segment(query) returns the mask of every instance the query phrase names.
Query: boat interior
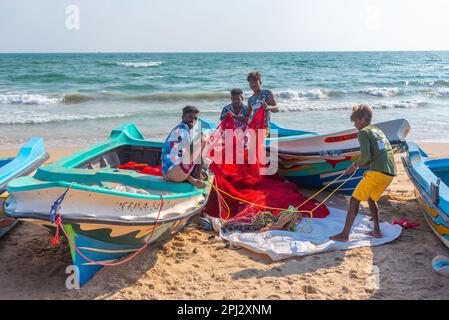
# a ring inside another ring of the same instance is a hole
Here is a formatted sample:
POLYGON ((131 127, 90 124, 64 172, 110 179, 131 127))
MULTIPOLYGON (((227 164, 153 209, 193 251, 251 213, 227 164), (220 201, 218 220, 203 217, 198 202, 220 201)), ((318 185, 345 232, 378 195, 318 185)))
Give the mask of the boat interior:
POLYGON ((128 176, 119 176, 112 174, 118 166, 125 164, 132 161, 141 164, 147 164, 154 167, 160 164, 161 160, 161 147, 155 146, 123 145, 107 151, 87 160, 75 167, 79 169, 97 170, 103 169, 99 175, 93 176, 78 174, 80 175, 70 177, 71 181, 77 181, 77 179, 83 179, 82 184, 100 187, 123 192, 147 194, 168 194, 183 193, 193 191, 194 187, 188 183, 171 183, 161 179, 145 175, 137 178, 128 176))
POLYGON ((96 157, 92 158, 76 167, 76 168, 85 169, 115 168, 132 161, 138 163, 144 163, 154 167, 160 164, 161 152, 161 148, 144 146, 128 145, 121 146, 103 153, 96 157))
POLYGON ((7 164, 13 160, 12 158, 8 159, 0 159, 0 168, 7 164))

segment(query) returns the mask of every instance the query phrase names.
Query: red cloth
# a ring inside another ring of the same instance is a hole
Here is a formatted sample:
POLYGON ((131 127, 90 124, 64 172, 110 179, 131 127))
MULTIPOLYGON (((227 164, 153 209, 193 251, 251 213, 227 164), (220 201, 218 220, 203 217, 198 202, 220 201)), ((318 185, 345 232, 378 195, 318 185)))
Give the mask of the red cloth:
POLYGON ((133 170, 139 173, 151 175, 156 176, 163 176, 162 171, 162 166, 160 165, 153 167, 147 164, 139 164, 135 162, 129 162, 125 164, 118 166, 117 169, 129 170, 133 170))
MULTIPOLYGON (((210 170, 215 174, 214 184, 219 188, 234 197, 265 206, 286 209, 291 205, 297 207, 307 200, 298 190, 297 185, 285 181, 279 176, 268 176, 259 174, 264 162, 259 155, 258 151, 263 151, 265 147, 264 140, 264 130, 255 138, 244 139, 247 141, 255 140, 255 146, 250 153, 247 146, 243 150, 244 164, 236 164, 237 155, 236 150, 242 150, 236 148, 237 139, 233 119, 229 115, 219 125, 209 142, 211 150, 209 155, 214 161, 210 166, 210 170), (228 129, 234 132, 232 139, 234 143, 232 160, 231 164, 218 163, 217 159, 225 159, 224 155, 217 157, 216 151, 220 149, 226 150, 223 139, 223 133, 228 129), (250 156, 256 156, 251 163, 250 156)), ((204 211, 211 216, 229 219, 247 221, 258 212, 267 210, 276 215, 283 210, 270 210, 242 202, 222 193, 218 194, 213 188, 207 205, 204 211), (225 203, 229 206, 230 212, 229 218, 225 203)), ((265 128, 265 110, 260 108, 246 130, 251 129, 256 130, 265 128)), ((313 218, 324 218, 330 213, 325 205, 321 205, 314 211, 313 218)), ((320 204, 315 200, 311 200, 297 210, 310 211, 320 204)), ((310 217, 310 213, 300 213, 306 217, 310 217)))

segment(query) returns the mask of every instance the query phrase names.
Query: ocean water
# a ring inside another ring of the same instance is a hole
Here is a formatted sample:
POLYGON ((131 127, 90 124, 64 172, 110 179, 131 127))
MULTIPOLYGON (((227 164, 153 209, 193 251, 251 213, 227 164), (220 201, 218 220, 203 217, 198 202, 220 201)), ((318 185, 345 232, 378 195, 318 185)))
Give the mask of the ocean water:
POLYGON ((85 145, 104 139, 113 128, 124 123, 136 123, 147 138, 161 140, 179 120, 182 107, 192 103, 200 108, 202 117, 217 121, 222 107, 229 103, 229 90, 240 86, 249 98, 250 92, 246 80, 247 72, 257 70, 263 74, 263 88, 272 89, 282 112, 273 115, 272 120, 286 127, 322 132, 341 130, 353 127, 349 119, 352 105, 366 102, 375 108, 374 121, 383 121, 395 118, 407 118, 412 126, 411 139, 418 141, 449 141, 449 52, 324 52, 318 53, 130 53, 56 54, 0 54, 0 146, 18 145, 33 136, 42 136, 50 146, 72 146, 85 145))

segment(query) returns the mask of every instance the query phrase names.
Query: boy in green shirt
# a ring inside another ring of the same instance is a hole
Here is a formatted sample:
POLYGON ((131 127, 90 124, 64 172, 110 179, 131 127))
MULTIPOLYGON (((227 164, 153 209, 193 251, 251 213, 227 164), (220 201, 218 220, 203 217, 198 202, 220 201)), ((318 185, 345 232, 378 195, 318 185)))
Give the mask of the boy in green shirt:
POLYGON ((359 167, 369 167, 362 179, 357 186, 351 198, 344 228, 342 232, 329 238, 335 241, 345 242, 349 241, 349 234, 355 219, 359 211, 359 206, 361 201, 367 201, 373 218, 374 229, 368 235, 378 238, 382 238, 379 222, 379 218, 377 202, 383 193, 391 183, 397 172, 392 149, 389 142, 382 131, 373 125, 371 125, 372 114, 372 110, 370 106, 362 104, 354 107, 352 112, 351 119, 354 123, 355 127, 359 130, 358 137, 361 149, 361 157, 347 170, 345 174, 352 174, 359 167))

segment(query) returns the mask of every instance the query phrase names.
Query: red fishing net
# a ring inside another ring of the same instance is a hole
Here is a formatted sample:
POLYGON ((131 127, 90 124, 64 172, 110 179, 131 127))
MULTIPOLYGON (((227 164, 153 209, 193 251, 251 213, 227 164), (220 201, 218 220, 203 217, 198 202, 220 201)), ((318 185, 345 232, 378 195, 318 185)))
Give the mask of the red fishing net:
POLYGON ((264 141, 265 133, 265 110, 261 107, 243 133, 236 131, 233 120, 230 114, 221 122, 209 140, 209 157, 214 160, 210 167, 215 177, 214 182, 216 188, 212 188, 208 203, 204 210, 208 215, 228 220, 250 221, 253 216, 261 211, 270 211, 275 216, 292 206, 298 207, 304 217, 310 217, 313 209, 313 218, 325 218, 329 213, 327 206, 319 204, 316 200, 312 199, 307 202, 307 198, 302 195, 295 184, 286 181, 278 175, 265 175, 261 174, 266 166, 265 145, 264 141), (232 147, 232 157, 226 156, 226 151, 232 147), (244 148, 238 148, 239 144, 244 148), (238 160, 243 158, 243 162, 238 160))
POLYGON ((118 166, 117 169, 128 170, 133 170, 138 172, 139 173, 151 175, 156 176, 163 176, 162 171, 162 166, 160 165, 153 167, 149 165, 144 163, 129 162, 125 164, 118 166))

